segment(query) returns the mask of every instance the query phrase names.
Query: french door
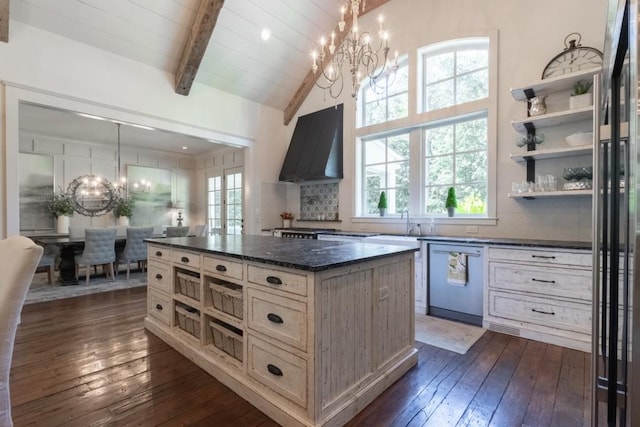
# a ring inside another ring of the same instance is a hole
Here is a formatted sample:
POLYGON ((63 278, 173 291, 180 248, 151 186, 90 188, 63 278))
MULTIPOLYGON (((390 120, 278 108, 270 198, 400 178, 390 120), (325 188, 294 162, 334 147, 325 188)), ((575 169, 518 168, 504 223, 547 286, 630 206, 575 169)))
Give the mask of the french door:
POLYGON ((207 213, 208 235, 215 235, 240 234, 244 233, 243 226, 243 168, 231 168, 207 176, 207 213))

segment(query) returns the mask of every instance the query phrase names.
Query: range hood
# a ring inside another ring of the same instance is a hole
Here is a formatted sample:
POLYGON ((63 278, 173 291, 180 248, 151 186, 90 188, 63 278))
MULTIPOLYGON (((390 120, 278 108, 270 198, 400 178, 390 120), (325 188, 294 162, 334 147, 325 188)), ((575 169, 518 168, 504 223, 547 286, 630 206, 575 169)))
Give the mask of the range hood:
POLYGON ((330 179, 343 179, 343 103, 342 104, 299 117, 279 176, 279 181, 297 182, 330 179))

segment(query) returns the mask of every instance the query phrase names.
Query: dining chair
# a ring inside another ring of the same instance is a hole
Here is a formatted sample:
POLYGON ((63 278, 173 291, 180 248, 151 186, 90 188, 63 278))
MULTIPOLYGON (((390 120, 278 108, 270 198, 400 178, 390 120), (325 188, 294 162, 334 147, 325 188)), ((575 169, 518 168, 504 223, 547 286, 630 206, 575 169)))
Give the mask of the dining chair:
POLYGON ((184 237, 188 236, 189 231, 190 227, 188 226, 179 226, 177 227, 167 227, 166 232, 166 237, 184 237))
POLYGON ((129 227, 126 231, 126 243, 124 249, 117 254, 116 271, 117 273, 120 263, 125 262, 127 265, 127 281, 130 277, 130 266, 132 262, 136 262, 140 263, 143 271, 145 270, 147 263, 147 245, 144 240, 152 236, 154 228, 152 227, 129 227))
POLYGON ((206 236, 207 229, 207 225, 206 224, 203 224, 199 225, 195 225, 193 233, 194 236, 206 236))
POLYGON ((14 236, 0 241, 0 264, 2 271, 0 278, 0 426, 12 426, 10 391, 10 374, 15 336, 17 327, 20 322, 20 314, 36 269, 43 252, 43 248, 37 245, 31 240, 22 236, 14 236))
POLYGON ((102 265, 106 275, 111 277, 115 281, 114 272, 114 264, 116 260, 115 250, 116 228, 99 228, 89 229, 85 229, 85 238, 84 249, 81 255, 75 256, 75 264, 76 278, 78 277, 80 266, 86 266, 86 284, 89 284, 91 266, 102 265))
POLYGON ((70 226, 69 229, 69 237, 73 239, 74 238, 83 238, 85 235, 85 227, 74 226, 70 226))
POLYGON ((53 285, 54 265, 55 257, 52 255, 42 255, 42 256, 37 267, 36 272, 41 272, 46 271, 48 276, 48 283, 53 285))

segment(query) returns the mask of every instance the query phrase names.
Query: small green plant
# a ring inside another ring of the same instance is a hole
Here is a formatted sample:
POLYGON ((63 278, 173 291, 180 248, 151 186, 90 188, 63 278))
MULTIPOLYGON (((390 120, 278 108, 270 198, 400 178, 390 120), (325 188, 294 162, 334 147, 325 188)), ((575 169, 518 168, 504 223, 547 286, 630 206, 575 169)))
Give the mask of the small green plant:
POLYGON ((385 191, 380 192, 380 196, 378 204, 378 209, 386 209, 387 207, 387 200, 385 191))
POLYGON ((133 210, 135 205, 135 202, 133 198, 129 196, 124 196, 118 195, 115 201, 115 205, 113 211, 115 217, 126 217, 130 218, 133 214, 133 210))
POLYGON ((457 200, 456 196, 455 189, 454 187, 450 187, 448 190, 445 206, 447 209, 450 208, 457 208, 457 200))
POLYGON ((588 92, 592 85, 592 82, 587 81, 583 82, 584 81, 577 81, 573 86, 573 96, 583 95, 584 94, 588 93, 588 92))
POLYGON ((55 218, 62 216, 73 216, 74 212, 74 201, 72 195, 68 192, 59 187, 58 191, 53 193, 49 201, 48 206, 55 218))

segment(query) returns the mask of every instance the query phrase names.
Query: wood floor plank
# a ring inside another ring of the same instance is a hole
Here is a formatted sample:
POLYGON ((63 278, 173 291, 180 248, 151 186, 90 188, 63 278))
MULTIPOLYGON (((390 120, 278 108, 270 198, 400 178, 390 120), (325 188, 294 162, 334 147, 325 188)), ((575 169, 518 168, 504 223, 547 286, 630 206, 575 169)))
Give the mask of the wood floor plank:
MULTIPOLYGON (((25 306, 16 340, 11 376, 12 407, 15 426, 75 427, 98 426, 224 426, 272 427, 278 424, 143 328, 143 320, 146 313, 146 288, 136 288, 25 306)), ((348 426, 384 426, 431 425, 488 426, 492 419, 496 426, 499 419, 510 420, 499 405, 514 406, 520 422, 555 425, 571 426, 584 424, 590 400, 584 395, 589 389, 588 354, 487 331, 465 356, 417 342, 419 363, 349 422, 348 426), (563 354, 558 368, 548 369, 556 364, 559 354, 563 354), (552 386, 554 378, 558 378, 556 390, 552 386)))
POLYGON ((493 416, 509 385, 515 371, 526 348, 528 341, 524 339, 516 337, 509 337, 509 342, 494 367, 485 380, 480 389, 465 411, 458 423, 458 426, 465 426, 484 427, 488 426, 493 416))

